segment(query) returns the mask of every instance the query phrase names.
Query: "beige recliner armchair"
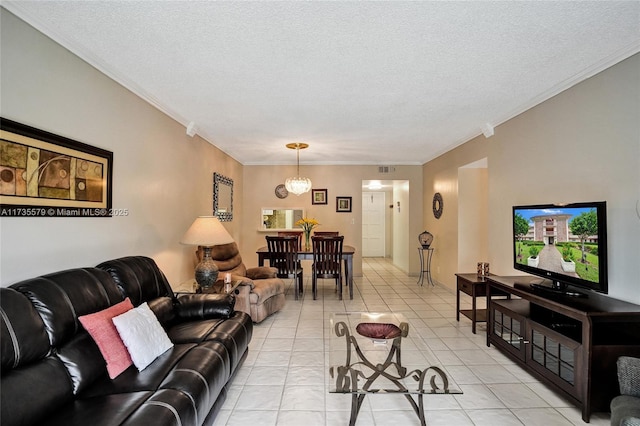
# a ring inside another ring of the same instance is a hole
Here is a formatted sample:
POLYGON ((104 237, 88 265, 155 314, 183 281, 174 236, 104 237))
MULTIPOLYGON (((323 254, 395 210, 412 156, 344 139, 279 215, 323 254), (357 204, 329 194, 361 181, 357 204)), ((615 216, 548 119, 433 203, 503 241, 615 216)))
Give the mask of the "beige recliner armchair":
POLYGON ((254 323, 259 323, 271 314, 280 310, 285 304, 285 286, 284 281, 276 276, 278 269, 269 267, 253 267, 247 269, 243 262, 236 243, 227 244, 213 247, 211 255, 219 270, 219 276, 222 280, 226 274, 230 273, 233 280, 241 280, 242 284, 238 287, 239 293, 236 297, 235 310, 249 313, 254 323))

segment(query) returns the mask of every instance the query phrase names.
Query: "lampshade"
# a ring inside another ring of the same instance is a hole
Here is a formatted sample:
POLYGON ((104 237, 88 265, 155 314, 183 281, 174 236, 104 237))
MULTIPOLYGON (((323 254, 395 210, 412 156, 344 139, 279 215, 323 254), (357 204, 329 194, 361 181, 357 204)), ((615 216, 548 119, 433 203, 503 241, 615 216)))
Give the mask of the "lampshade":
POLYGON ((181 244, 208 247, 218 245, 227 244, 233 242, 233 238, 224 227, 217 217, 213 216, 201 216, 195 219, 195 220, 183 236, 181 240, 181 244))
POLYGON ((373 190, 377 190, 382 189, 382 183, 378 180, 372 180, 368 185, 368 189, 373 190))
POLYGON ((203 255, 202 259, 195 269, 195 279, 201 289, 206 289, 211 288, 218 278, 219 271, 217 266, 211 257, 211 247, 218 245, 227 244, 234 241, 230 234, 226 230, 217 217, 211 216, 199 216, 193 223, 184 235, 181 241, 181 244, 203 246, 203 255))
POLYGON ((295 149, 297 153, 297 176, 293 177, 290 177, 285 180, 285 186, 288 191, 296 195, 300 195, 307 192, 311 190, 312 184, 311 180, 308 178, 300 176, 299 165, 299 149, 306 149, 309 145, 305 143, 295 142, 297 143, 290 143, 285 146, 290 149, 295 149))

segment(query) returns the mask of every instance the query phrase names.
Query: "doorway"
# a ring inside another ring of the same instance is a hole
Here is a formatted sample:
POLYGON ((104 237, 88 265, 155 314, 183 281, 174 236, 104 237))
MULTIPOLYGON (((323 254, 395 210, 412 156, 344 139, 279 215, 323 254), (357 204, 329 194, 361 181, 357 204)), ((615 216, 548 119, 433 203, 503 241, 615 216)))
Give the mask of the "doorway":
POLYGON ((409 213, 410 209, 409 180, 362 180, 362 186, 363 200, 362 223, 363 221, 362 236, 363 257, 372 257, 370 249, 376 245, 370 242, 371 235, 375 230, 377 243, 383 242, 385 252, 377 251, 376 255, 392 258, 395 266, 408 273, 410 260, 409 245, 409 213), (377 204, 382 204, 377 207, 377 215, 375 222, 379 223, 382 216, 384 219, 384 227, 371 225, 371 213, 364 210, 366 205, 377 204), (370 193, 381 193, 385 195, 373 195, 373 202, 370 193))
POLYGON ((385 242, 385 219, 386 205, 385 201, 386 197, 384 192, 362 192, 362 257, 386 257, 385 242))

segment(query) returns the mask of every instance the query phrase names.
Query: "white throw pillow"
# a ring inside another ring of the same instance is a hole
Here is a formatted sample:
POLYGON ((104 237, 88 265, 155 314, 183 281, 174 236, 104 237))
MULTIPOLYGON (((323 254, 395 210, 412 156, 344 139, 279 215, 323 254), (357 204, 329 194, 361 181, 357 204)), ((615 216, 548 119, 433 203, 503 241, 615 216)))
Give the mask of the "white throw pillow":
POLYGON ((145 302, 139 306, 125 313, 115 317, 112 320, 131 357, 132 361, 139 371, 143 370, 159 356, 174 346, 167 335, 154 314, 145 302))

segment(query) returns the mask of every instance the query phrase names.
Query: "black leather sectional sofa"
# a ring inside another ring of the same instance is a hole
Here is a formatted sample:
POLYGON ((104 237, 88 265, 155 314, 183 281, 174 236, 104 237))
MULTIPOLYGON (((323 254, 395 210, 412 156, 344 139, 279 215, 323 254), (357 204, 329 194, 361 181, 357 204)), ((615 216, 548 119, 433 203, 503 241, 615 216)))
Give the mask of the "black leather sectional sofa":
POLYGON ((128 257, 104 262, 96 267, 67 270, 23 281, 0 290, 1 407, 0 422, 1 426, 32 425, 156 425, 194 425, 211 424, 226 395, 226 386, 246 356, 253 329, 251 318, 246 313, 234 311, 234 297, 229 295, 197 294, 175 295, 165 277, 152 259, 144 257, 128 257), (146 301, 175 345, 140 372, 134 364, 114 379, 109 378, 103 358, 96 344, 78 320, 79 316, 101 311, 122 301, 128 296, 135 307, 146 301))

